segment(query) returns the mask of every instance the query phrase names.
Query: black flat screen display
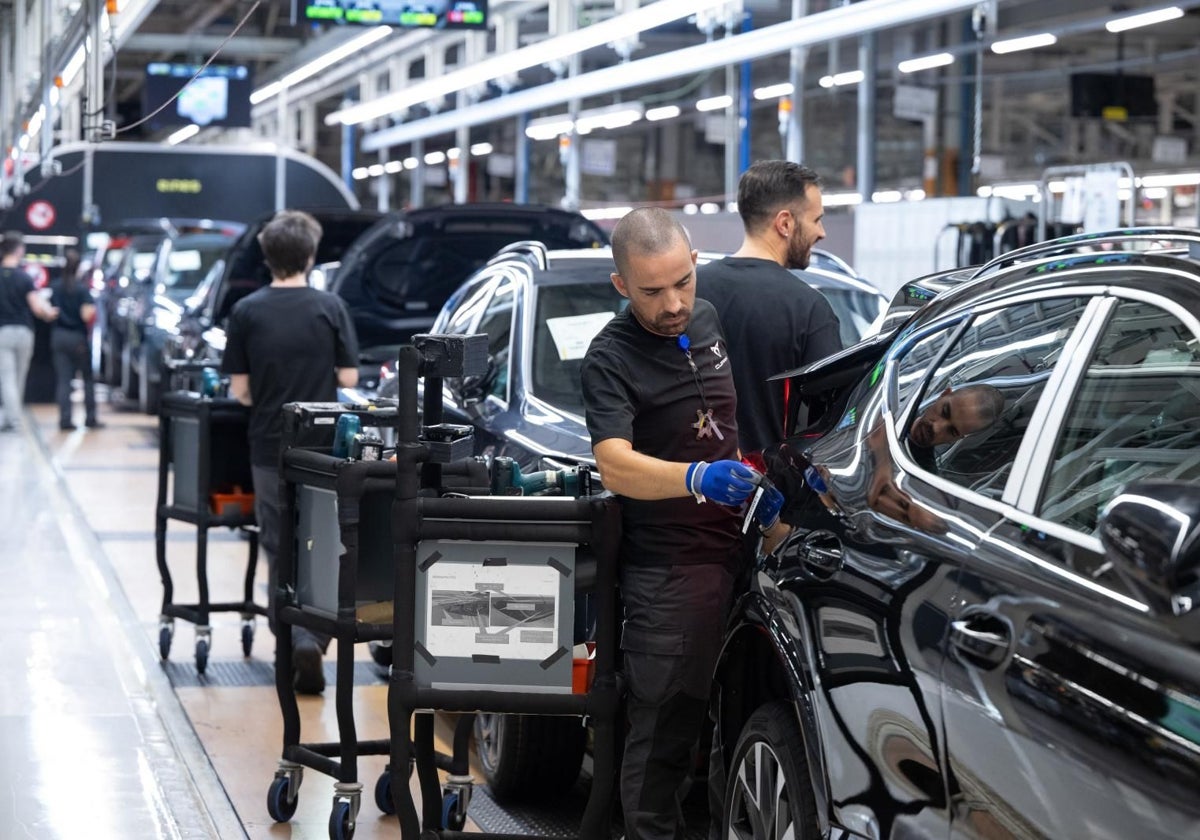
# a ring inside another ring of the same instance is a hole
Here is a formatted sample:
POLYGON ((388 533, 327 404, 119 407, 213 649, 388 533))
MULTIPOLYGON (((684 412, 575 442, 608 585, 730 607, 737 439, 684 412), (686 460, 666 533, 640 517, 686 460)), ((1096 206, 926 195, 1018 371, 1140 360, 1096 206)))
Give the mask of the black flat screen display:
POLYGON ((409 0, 305 0, 305 15, 308 20, 367 25, 386 25, 419 28, 487 28, 487 0, 428 0, 424 2, 409 0))
POLYGON ((194 123, 200 126, 247 127, 251 126, 250 101, 252 74, 246 65, 210 65, 192 82, 201 65, 157 62, 147 65, 143 95, 143 114, 150 114, 161 107, 177 94, 177 98, 149 120, 149 126, 156 128, 194 123))

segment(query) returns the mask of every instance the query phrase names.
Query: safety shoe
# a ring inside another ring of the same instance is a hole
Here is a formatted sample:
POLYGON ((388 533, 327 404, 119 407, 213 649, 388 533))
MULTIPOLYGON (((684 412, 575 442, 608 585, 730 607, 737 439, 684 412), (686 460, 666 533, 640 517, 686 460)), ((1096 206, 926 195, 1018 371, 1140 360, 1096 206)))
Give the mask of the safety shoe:
POLYGON ((301 694, 317 695, 322 693, 326 683, 323 668, 323 652, 315 640, 305 639, 296 643, 292 655, 292 661, 294 673, 293 684, 296 693, 301 694))

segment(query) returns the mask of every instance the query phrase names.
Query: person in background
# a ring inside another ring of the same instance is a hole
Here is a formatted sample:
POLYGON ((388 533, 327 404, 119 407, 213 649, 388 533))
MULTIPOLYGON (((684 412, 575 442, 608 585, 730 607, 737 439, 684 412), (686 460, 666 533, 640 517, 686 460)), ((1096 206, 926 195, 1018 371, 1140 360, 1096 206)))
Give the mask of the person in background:
POLYGON ((56 379, 56 399, 59 410, 59 430, 69 431, 77 428, 73 421, 71 399, 73 378, 78 371, 83 385, 86 427, 94 429, 104 426, 98 421, 94 379, 88 343, 89 329, 97 312, 90 291, 80 279, 80 253, 74 248, 67 250, 60 278, 52 287, 51 304, 59 310, 59 316, 51 328, 51 348, 56 379))
MULTIPOLYGON (((628 726, 619 784, 628 840, 674 840, 683 834, 681 802, 707 712, 711 682, 736 579, 747 563, 742 541, 743 506, 761 476, 738 460, 735 381, 722 348, 725 340, 712 305, 695 299, 695 253, 679 223, 662 209, 640 208, 623 217, 613 232, 614 285, 630 304, 604 326, 586 351, 581 376, 587 424, 603 485, 620 498, 623 523, 619 576, 624 615, 621 643, 628 694, 626 706, 628 726)), ((753 516, 770 541, 787 533, 777 519, 784 497, 774 490, 756 508, 753 516)))
MULTIPOLYGON (((284 209, 265 225, 258 238, 273 282, 237 302, 229 315, 222 371, 230 375, 230 395, 250 408, 249 441, 259 539, 269 564, 268 614, 273 632, 277 583, 276 560, 280 528, 279 468, 282 431, 281 406, 291 402, 335 402, 338 387, 353 387, 358 381, 358 348, 354 327, 343 301, 335 295, 309 287, 307 281, 322 233, 321 225, 310 214, 284 209)), ((294 687, 298 693, 319 694, 326 685, 321 660, 330 638, 297 626, 293 630, 294 687)))
POLYGON ((19 267, 25 255, 23 236, 18 232, 6 232, 0 242, 0 394, 5 414, 0 431, 14 431, 21 422, 23 398, 26 380, 33 354, 34 341, 33 316, 51 323, 58 315, 58 310, 44 300, 35 289, 33 279, 19 267))
POLYGON ((806 365, 841 350, 838 319, 824 297, 788 270, 808 268, 813 246, 824 238, 822 198, 818 174, 806 167, 786 160, 757 161, 741 177, 738 189, 738 211, 744 226, 744 240, 732 256, 698 267, 696 296, 712 303, 720 319, 738 392, 738 427, 742 452, 751 457, 795 430, 784 429, 784 382, 767 382, 770 376, 806 365))

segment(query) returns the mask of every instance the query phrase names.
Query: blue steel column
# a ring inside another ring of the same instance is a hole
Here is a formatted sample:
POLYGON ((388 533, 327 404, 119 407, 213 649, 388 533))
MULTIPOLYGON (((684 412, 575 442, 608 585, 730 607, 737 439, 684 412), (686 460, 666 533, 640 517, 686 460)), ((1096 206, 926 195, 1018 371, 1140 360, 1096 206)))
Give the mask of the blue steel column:
MULTIPOLYGON (((803 125, 805 70, 808 53, 808 47, 800 47, 792 50, 790 56, 789 79, 793 89, 791 96, 792 108, 788 116, 785 157, 792 162, 803 163, 805 151, 803 125)), ((800 19, 808 14, 807 0, 792 0, 792 20, 800 19)))
POLYGON ((530 144, 526 132, 529 120, 528 114, 522 113, 516 118, 516 132, 514 158, 514 202, 519 203, 528 203, 529 195, 530 144))
POLYGON ((876 181, 875 172, 876 162, 875 131, 877 96, 876 36, 873 32, 860 36, 859 51, 859 68, 865 74, 858 91, 858 122, 857 173, 858 191, 864 203, 872 201, 876 181))
MULTIPOLYGON (((739 147, 739 175, 747 170, 751 164, 751 138, 752 66, 750 61, 746 61, 741 64, 739 107, 739 120, 741 132, 739 147)), ((742 28, 742 35, 753 30, 752 12, 746 11, 743 17, 742 28)))

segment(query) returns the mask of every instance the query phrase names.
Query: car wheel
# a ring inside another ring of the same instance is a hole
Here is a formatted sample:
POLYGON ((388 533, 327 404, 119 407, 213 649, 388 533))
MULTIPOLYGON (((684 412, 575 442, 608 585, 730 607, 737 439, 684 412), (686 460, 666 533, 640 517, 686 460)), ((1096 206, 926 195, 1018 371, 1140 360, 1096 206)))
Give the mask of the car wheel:
POLYGON ((139 407, 142 412, 148 414, 158 414, 159 398, 162 386, 162 373, 157 383, 151 378, 149 368, 151 363, 144 349, 139 355, 138 376, 138 397, 139 407))
POLYGON ((135 362, 133 349, 127 343, 122 347, 121 361, 120 389, 126 402, 137 399, 139 391, 139 378, 137 374, 137 366, 135 362))
POLYGON ((734 751, 726 789, 722 825, 722 837, 761 840, 779 840, 788 836, 800 840, 818 837, 811 779, 806 764, 803 740, 789 705, 781 700, 759 707, 746 723, 734 751))
POLYGON ((586 730, 579 718, 560 716, 512 715, 477 713, 475 724, 476 751, 490 791, 495 800, 502 803, 557 801, 575 785, 581 768, 586 745, 586 730))

